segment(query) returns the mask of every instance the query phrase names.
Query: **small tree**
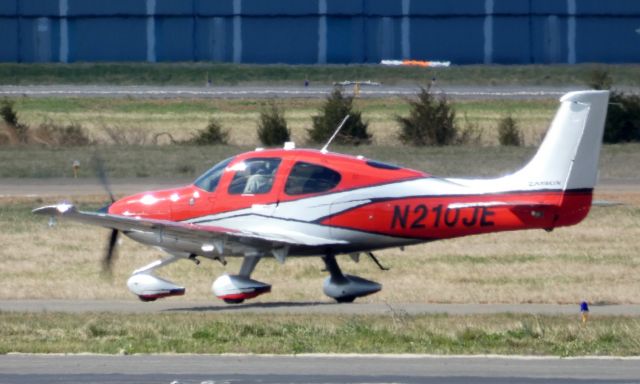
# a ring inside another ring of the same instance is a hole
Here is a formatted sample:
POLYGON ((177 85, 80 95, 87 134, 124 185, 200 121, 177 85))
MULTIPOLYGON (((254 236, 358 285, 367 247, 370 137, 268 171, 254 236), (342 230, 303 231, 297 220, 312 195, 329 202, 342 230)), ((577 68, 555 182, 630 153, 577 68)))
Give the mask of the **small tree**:
POLYGON ((498 136, 500 145, 505 146, 519 146, 523 145, 523 138, 516 121, 511 115, 507 115, 500 120, 498 124, 498 136))
POLYGON ((353 97, 345 96, 337 86, 327 98, 320 112, 320 115, 312 117, 313 127, 308 132, 310 141, 317 143, 324 143, 329 139, 335 130, 346 115, 350 116, 335 139, 337 143, 358 145, 370 143, 372 135, 367 132, 368 123, 362 122, 361 113, 353 110, 353 97))
POLYGON ((613 82, 612 78, 607 70, 601 67, 595 67, 588 73, 588 77, 586 80, 587 85, 593 89, 598 90, 606 90, 611 88, 613 82))
POLYGON ((416 100, 409 100, 410 108, 410 113, 408 117, 396 116, 395 119, 400 125, 400 131, 398 137, 402 143, 417 146, 435 145, 439 146, 455 144, 458 138, 458 128, 455 122, 455 111, 448 100, 444 95, 437 98, 430 92, 430 88, 422 88, 416 100))
POLYGON ((2 100, 0 107, 0 115, 4 121, 9 138, 15 143, 25 144, 29 142, 29 127, 26 125, 19 122, 17 113, 15 110, 13 101, 6 98, 2 100))
POLYGON ((276 104, 272 102, 269 107, 261 111, 257 131, 258 136, 261 143, 266 146, 280 146, 284 143, 290 140, 290 131, 287 127, 287 123, 283 111, 278 108, 276 104))
POLYGON ((56 124, 50 120, 46 120, 35 129, 32 136, 33 137, 33 141, 53 147, 71 147, 86 146, 91 144, 91 141, 86 131, 82 125, 78 123, 72 123, 65 125, 56 124))
POLYGON ((208 145, 223 144, 227 144, 229 132, 225 130, 223 130, 217 119, 211 118, 208 123, 206 128, 198 132, 195 136, 191 141, 193 144, 200 145, 208 145))
POLYGON ((469 120, 465 112, 464 117, 464 127, 458 130, 456 144, 463 145, 475 145, 477 146, 482 144, 484 131, 482 127, 476 122, 469 120))
MULTIPOLYGON (((634 95, 629 95, 622 92, 615 91, 611 91, 610 95, 603 140, 606 143, 635 142, 640 141, 640 96, 634 95)), ((608 71, 600 67, 596 67, 589 73, 589 77, 586 80, 586 84, 592 88, 597 90, 610 89, 613 83, 613 80, 608 71)))
POLYGON ((634 142, 640 141, 640 96, 634 95, 629 95, 619 92, 613 91, 610 96, 609 105, 605 124, 605 128, 603 141, 607 143, 634 142))

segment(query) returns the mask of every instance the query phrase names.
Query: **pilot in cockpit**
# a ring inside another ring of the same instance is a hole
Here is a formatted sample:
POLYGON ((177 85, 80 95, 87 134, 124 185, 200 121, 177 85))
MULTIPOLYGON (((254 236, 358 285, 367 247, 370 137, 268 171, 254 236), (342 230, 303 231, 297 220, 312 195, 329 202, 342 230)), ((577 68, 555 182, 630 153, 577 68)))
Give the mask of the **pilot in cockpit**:
POLYGON ((266 161, 254 161, 249 166, 249 171, 250 175, 244 189, 243 194, 250 194, 265 193, 270 190, 273 180, 273 173, 275 168, 272 169, 270 162, 266 161))

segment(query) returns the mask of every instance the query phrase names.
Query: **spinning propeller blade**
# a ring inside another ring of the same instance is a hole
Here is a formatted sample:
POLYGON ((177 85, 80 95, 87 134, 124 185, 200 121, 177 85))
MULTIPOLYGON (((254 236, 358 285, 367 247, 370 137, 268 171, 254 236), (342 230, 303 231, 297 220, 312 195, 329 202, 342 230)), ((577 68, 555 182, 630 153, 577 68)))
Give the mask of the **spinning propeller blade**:
POLYGON ((104 161, 98 152, 94 152, 94 159, 93 157, 96 173, 103 187, 107 193, 112 203, 116 201, 111 189, 109 181, 107 176, 106 169, 104 161))
MULTIPOLYGON (((116 247, 120 231, 113 229, 110 235, 102 262, 103 271, 106 275, 111 276, 113 264, 116 253, 116 247)), ((116 201, 115 197, 113 193, 108 179, 104 160, 102 158, 98 152, 95 152, 93 158, 97 176, 110 199, 112 203, 116 201)), ((105 212, 108 212, 109 205, 108 205, 101 209, 105 212)))
POLYGON ((115 256, 116 247, 119 235, 119 230, 112 230, 107 246, 105 250, 105 254, 103 260, 103 272, 108 275, 112 275, 112 267, 115 256))

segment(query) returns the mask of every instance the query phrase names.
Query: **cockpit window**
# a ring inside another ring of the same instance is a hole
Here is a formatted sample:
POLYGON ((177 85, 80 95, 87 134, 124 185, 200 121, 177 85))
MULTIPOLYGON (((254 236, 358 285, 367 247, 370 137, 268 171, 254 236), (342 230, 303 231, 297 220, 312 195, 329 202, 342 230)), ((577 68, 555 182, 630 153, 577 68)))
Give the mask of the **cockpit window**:
POLYGON ((228 191, 229 194, 263 194, 267 193, 271 190, 277 170, 281 161, 281 158, 252 158, 233 165, 230 170, 236 172, 229 186, 228 191))
POLYGON ((337 186, 341 179, 340 173, 326 167, 314 164, 303 162, 297 162, 294 166, 286 182, 285 189, 285 193, 289 195, 295 195, 313 193, 317 193, 327 191, 337 186))
POLYGON ((231 157, 220 162, 213 167, 195 180, 194 184, 198 187, 209 192, 213 192, 216 188, 224 171, 226 167, 235 157, 231 157))

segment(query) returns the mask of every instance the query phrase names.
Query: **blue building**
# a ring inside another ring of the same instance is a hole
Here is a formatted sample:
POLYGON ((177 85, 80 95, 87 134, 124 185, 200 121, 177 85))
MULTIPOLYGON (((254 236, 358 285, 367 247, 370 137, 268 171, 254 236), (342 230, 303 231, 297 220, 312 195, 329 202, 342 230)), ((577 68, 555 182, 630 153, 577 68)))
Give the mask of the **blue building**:
POLYGON ((612 63, 640 62, 640 0, 270 0, 0 0, 0 62, 97 62, 101 61, 158 62, 202 61, 248 63, 322 64, 327 63, 376 63, 383 59, 449 60, 456 64, 498 63, 505 64, 605 62, 612 63))

